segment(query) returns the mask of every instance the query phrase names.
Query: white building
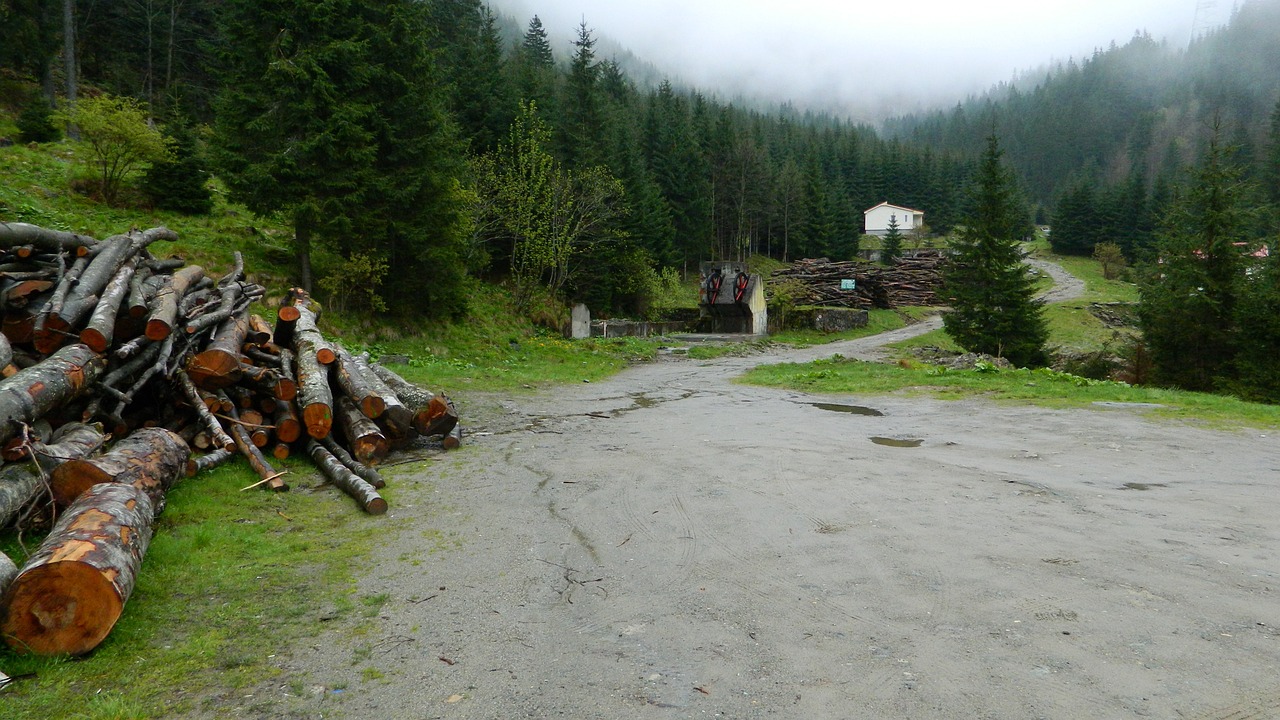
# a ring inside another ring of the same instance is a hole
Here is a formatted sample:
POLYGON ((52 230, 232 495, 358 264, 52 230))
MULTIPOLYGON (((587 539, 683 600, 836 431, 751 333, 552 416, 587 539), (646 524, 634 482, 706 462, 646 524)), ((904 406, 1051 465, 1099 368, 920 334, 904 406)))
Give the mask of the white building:
POLYGON ((864 233, 881 237, 887 235, 890 223, 896 221, 899 231, 905 235, 923 226, 923 211, 913 209, 882 202, 864 212, 864 233))

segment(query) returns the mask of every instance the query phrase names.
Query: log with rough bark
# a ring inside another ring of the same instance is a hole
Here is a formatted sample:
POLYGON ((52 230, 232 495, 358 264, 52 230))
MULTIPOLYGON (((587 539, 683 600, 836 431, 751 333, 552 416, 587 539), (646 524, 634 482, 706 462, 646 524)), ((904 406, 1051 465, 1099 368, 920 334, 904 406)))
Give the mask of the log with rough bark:
POLYGON ((241 360, 241 350, 248 327, 248 312, 246 307, 245 311, 228 318, 220 325, 212 340, 188 362, 187 369, 189 375, 198 386, 207 389, 219 389, 231 386, 239 382, 242 373, 241 360))
POLYGON ((6 554, 0 552, 0 595, 1 597, 18 573, 18 568, 6 554))
POLYGON ((96 424, 68 423, 53 434, 48 444, 37 441, 30 443, 30 454, 35 462, 20 463, 14 462, 0 466, 0 527, 5 527, 16 518, 23 508, 38 497, 41 492, 47 492, 47 475, 63 463, 86 457, 101 447, 105 440, 101 426, 96 424))
POLYGON ((297 307, 292 305, 284 305, 278 309, 276 323, 272 337, 272 342, 279 347, 288 347, 292 346, 296 328, 296 324, 301 314, 297 307))
POLYGON ((308 454, 330 482, 357 501, 366 512, 374 515, 386 513, 387 503, 369 483, 353 473, 316 440, 312 439, 307 442, 308 454))
POLYGON ((204 271, 202 267, 193 265, 181 269, 171 275, 153 276, 158 278, 158 287, 149 305, 150 309, 147 313, 145 336, 155 341, 163 340, 171 334, 177 322, 180 304, 191 290, 204 279, 204 271))
POLYGON ((312 352, 299 352, 295 357, 298 395, 297 400, 302 409, 302 419, 309 435, 314 438, 321 438, 328 435, 332 427, 334 398, 329 382, 329 365, 321 364, 312 352))
POLYGON ((270 489, 277 492, 288 491, 289 487, 281 477, 282 473, 275 470, 266 459, 259 448, 255 446, 245 428, 238 421, 231 424, 230 432, 235 441, 237 447, 266 486, 270 489))
POLYGON ((412 439, 416 434, 413 424, 414 412, 405 405, 394 391, 370 366, 365 355, 354 356, 342 349, 339 359, 340 363, 350 363, 368 384, 374 394, 382 399, 383 410, 379 417, 380 425, 385 428, 389 439, 396 442, 412 439))
POLYGON ((105 366, 105 359, 83 344, 74 344, 61 349, 47 359, 0 382, 0 443, 8 441, 17 434, 22 424, 29 424, 57 407, 68 403, 83 393, 94 382, 105 366))
POLYGON ((298 413, 295 405, 291 400, 277 403, 274 416, 275 433, 278 440, 285 443, 292 443, 301 438, 303 425, 298 418, 298 413))
POLYGON ((66 338, 77 325, 97 304, 99 295, 123 265, 156 240, 177 240, 177 234, 163 226, 140 232, 135 231, 123 236, 116 236, 105 241, 56 312, 50 314, 42 330, 36 333, 35 342, 37 349, 43 352, 50 352, 63 344, 66 338))
POLYGON ((444 436, 442 443, 444 449, 449 450, 457 449, 461 446, 462 438, 462 428, 460 424, 455 424, 447 435, 444 436))
POLYGON ((53 230, 25 223, 0 223, 0 247, 12 248, 17 246, 30 245, 51 253, 67 252, 78 257, 86 255, 99 242, 94 238, 73 233, 53 230))
POLYGON ((236 456, 236 452, 232 450, 224 448, 219 448, 198 457, 189 459, 187 465, 186 473, 187 477, 192 477, 204 470, 211 469, 226 463, 236 456))
POLYGON ((61 506, 69 505, 92 486, 104 483, 119 483, 132 485, 147 494, 157 514, 163 510, 165 493, 186 470, 191 449, 179 435, 165 428, 154 427, 138 429, 117 443, 105 454, 95 457, 69 461, 58 466, 49 476, 54 501, 61 506))
POLYGON ((332 372, 338 386, 359 408, 368 419, 375 419, 381 416, 386 408, 386 401, 377 392, 375 388, 358 365, 354 357, 342 347, 333 345, 337 360, 332 372))
POLYGON ((386 486, 385 481, 376 469, 357 460, 331 436, 324 438, 319 441, 329 452, 351 471, 363 479, 376 489, 380 489, 386 486))
POLYGON ((79 334, 80 341, 98 353, 103 353, 110 347, 114 334, 120 306, 126 296, 139 259, 134 257, 128 259, 111 279, 105 288, 86 326, 79 334))
POLYGON ((394 392, 404 405, 413 411, 413 426, 418 433, 425 437, 436 435, 447 435, 457 423, 458 417, 456 409, 448 399, 434 394, 409 382, 386 366, 374 364, 369 366, 394 392))
POLYGON ((352 455, 360 462, 367 465, 376 465, 385 459, 390 450, 390 443, 377 425, 362 413, 351 398, 341 394, 335 400, 334 413, 346 439, 352 455))
POLYGON ((316 314, 312 309, 304 305, 298 305, 299 316, 295 329, 292 345, 295 351, 299 356, 311 354, 320 365, 328 365, 335 362, 337 356, 333 348, 318 329, 316 314))
POLYGON ((113 628, 135 586, 138 572, 152 535, 154 511, 147 494, 129 484, 109 483, 94 486, 67 510, 0 599, 0 633, 15 652, 43 655, 81 655, 96 648, 113 628))

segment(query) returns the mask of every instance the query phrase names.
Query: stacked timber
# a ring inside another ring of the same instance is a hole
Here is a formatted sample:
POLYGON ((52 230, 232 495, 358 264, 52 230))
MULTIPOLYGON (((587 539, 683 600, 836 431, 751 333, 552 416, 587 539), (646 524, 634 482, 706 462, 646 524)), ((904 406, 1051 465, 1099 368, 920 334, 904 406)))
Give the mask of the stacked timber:
POLYGON ((939 250, 925 254, 900 258, 887 266, 857 261, 832 261, 825 259, 803 259, 772 273, 772 283, 789 281, 799 284, 802 289, 796 300, 797 304, 865 309, 875 308, 888 309, 907 306, 930 306, 939 304, 938 294, 942 281, 940 267, 944 258, 939 250), (847 280, 854 280, 854 289, 847 289, 847 280))
POLYGON ((445 449, 458 446, 457 411, 446 397, 425 391, 324 336, 318 327, 319 309, 302 290, 290 289, 272 324, 251 311, 266 296, 266 289, 248 278, 238 252, 230 271, 218 277, 176 258, 157 259, 148 248, 177 236, 166 228, 134 230, 102 240, 20 223, 0 223, 0 458, 0 529, 13 523, 28 532, 51 527, 41 548, 19 565, 0 554, 0 633, 19 652, 80 654, 96 647, 115 624, 136 580, 156 516, 165 508, 167 491, 182 478, 243 456, 267 489, 282 491, 289 487, 273 464, 303 450, 326 480, 352 497, 366 513, 383 514, 388 507, 377 491, 386 484, 376 469, 392 451, 422 437, 438 436, 445 449))

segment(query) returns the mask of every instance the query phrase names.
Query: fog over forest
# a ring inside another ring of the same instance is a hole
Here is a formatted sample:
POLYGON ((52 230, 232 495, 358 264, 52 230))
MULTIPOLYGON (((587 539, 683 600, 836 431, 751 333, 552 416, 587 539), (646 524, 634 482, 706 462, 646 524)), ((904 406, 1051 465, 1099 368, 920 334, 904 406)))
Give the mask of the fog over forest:
POLYGON ((945 0, 911 0, 888 4, 852 3, 839 0, 797 0, 786 4, 763 0, 653 0, 643 3, 614 0, 491 0, 492 6, 524 27, 535 13, 553 36, 566 42, 584 21, 605 48, 615 42, 677 82, 723 97, 794 103, 798 108, 828 111, 872 123, 893 115, 945 106, 1023 73, 1035 72, 1053 63, 1083 58, 1143 31, 1176 47, 1185 47, 1191 37, 1228 21, 1232 7, 1228 0, 1049 0, 1033 3, 1017 0, 986 0, 961 4, 945 0))

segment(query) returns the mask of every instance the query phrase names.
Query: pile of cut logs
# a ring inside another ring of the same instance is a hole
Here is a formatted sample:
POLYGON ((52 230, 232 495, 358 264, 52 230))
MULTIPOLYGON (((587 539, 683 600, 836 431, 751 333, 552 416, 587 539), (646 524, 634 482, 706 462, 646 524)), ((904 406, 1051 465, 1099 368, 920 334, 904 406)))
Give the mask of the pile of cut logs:
POLYGON ((940 251, 900 258, 890 266, 854 261, 832 261, 825 259, 804 259, 772 273, 773 282, 792 280, 803 284, 804 290, 796 304, 867 309, 872 308, 889 309, 906 306, 930 306, 939 304, 937 293, 941 283, 940 267, 944 257, 940 251), (843 280, 855 280, 853 290, 842 289, 843 280))
POLYGON ((95 648, 113 627, 133 586, 167 491, 177 480, 243 455, 268 489, 289 489, 267 456, 282 460, 296 449, 305 450, 327 480, 354 498, 367 513, 380 514, 388 507, 376 490, 385 484, 375 467, 393 450, 424 436, 439 436, 445 448, 457 447, 461 437, 453 404, 325 338, 317 328, 317 308, 302 290, 290 290, 271 323, 251 313, 251 305, 265 297, 266 289, 248 280, 238 252, 232 270, 217 278, 179 259, 156 259, 149 246, 178 237, 166 227, 132 231, 102 240, 21 223, 0 223, 0 375, 0 525, 51 529, 21 569, 0 552, 0 635, 18 652, 79 655, 95 648))

